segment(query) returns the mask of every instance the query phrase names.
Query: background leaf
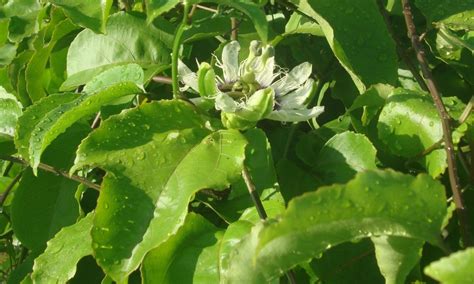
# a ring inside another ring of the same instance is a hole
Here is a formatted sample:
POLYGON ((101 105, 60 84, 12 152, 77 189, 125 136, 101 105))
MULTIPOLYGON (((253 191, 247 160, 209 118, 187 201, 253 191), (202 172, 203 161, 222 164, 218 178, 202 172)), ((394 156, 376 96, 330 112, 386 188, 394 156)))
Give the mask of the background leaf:
POLYGON ((220 241, 222 237, 222 232, 203 217, 193 213, 187 215, 182 227, 172 236, 165 242, 148 253, 145 258, 141 270, 144 283, 151 283, 155 282, 164 283, 219 283, 218 258, 218 251, 220 247, 220 241))
POLYGON ((70 89, 86 83, 95 76, 107 69, 114 66, 132 63, 138 64, 145 69, 157 70, 157 68, 165 68, 170 62, 170 50, 171 42, 165 33, 150 25, 146 25, 146 20, 138 16, 124 13, 117 13, 109 17, 107 25, 107 33, 103 35, 94 33, 93 31, 87 30, 82 31, 74 40, 71 44, 68 52, 67 61, 67 80, 62 84, 62 89, 70 89))
POLYGON ((386 83, 394 85, 397 79, 397 57, 394 43, 389 34, 375 2, 371 0, 359 0, 355 6, 352 0, 293 0, 299 9, 315 19, 321 27, 336 57, 352 78, 360 93, 364 92, 370 85, 378 83, 386 83))
POLYGON ((34 283, 64 283, 71 279, 76 272, 76 265, 82 257, 92 254, 92 242, 90 232, 92 225, 93 214, 91 213, 74 224, 64 228, 60 231, 47 243, 47 247, 43 254, 36 258, 34 262, 33 271, 31 277, 34 283))
POLYGON ((99 1, 93 0, 47 0, 51 3, 62 8, 67 16, 71 19, 72 22, 82 27, 91 29, 95 32, 100 33, 98 32, 104 33, 107 19, 112 5, 112 0, 99 1))
POLYGON ((425 268, 424 272, 431 277, 445 284, 465 284, 474 282, 474 272, 472 268, 474 264, 474 248, 469 248, 462 251, 456 252, 447 257, 445 257, 437 261, 432 263, 425 268))

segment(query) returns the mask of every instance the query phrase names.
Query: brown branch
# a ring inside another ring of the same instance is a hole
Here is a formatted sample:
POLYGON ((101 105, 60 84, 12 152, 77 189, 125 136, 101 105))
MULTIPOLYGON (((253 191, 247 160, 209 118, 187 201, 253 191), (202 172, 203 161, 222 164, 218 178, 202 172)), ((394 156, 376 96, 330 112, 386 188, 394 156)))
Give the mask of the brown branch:
POLYGON ((15 176, 15 177, 10 183, 5 190, 0 196, 0 206, 4 206, 3 205, 9 194, 15 185, 20 179, 23 173, 23 171, 20 172, 20 173, 15 176))
POLYGON ((232 17, 231 20, 231 40, 235 40, 234 41, 238 39, 238 28, 239 24, 236 18, 234 17, 232 17))
POLYGON ((465 246, 470 246, 472 243, 470 233, 468 213, 464 203, 460 189, 454 150, 454 147, 452 139, 450 123, 450 117, 443 103, 425 57, 425 50, 421 43, 417 34, 410 5, 409 0, 401 0, 406 24, 408 32, 408 36, 411 40, 412 45, 416 53, 427 87, 434 102, 441 120, 444 140, 444 145, 447 155, 449 178, 460 226, 461 237, 465 246))
POLYGON ((396 51, 398 55, 403 61, 413 75, 415 79, 420 86, 424 91, 428 91, 426 84, 416 67, 410 58, 406 53, 402 47, 399 39, 396 34, 394 30, 388 13, 382 0, 376 0, 379 10, 379 11, 382 16, 388 31, 395 43, 396 51))
MULTIPOLYGON (((71 180, 81 183, 91 188, 99 191, 100 189, 100 185, 98 185, 86 179, 76 175, 70 175, 66 172, 55 168, 52 166, 42 163, 41 162, 38 166, 39 169, 59 175, 71 180)), ((26 166, 30 166, 28 162, 20 158, 9 156, 0 155, 0 159, 3 160, 10 161, 16 163, 22 164, 26 166)))
POLYGON ((170 77, 160 76, 155 76, 151 79, 155 82, 165 84, 171 85, 172 83, 172 79, 170 77))

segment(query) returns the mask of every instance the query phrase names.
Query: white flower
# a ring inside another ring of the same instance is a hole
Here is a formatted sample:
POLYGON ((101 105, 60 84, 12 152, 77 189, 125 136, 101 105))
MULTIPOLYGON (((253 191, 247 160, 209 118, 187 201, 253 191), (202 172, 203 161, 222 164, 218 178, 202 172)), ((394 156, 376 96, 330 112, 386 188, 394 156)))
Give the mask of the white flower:
POLYGON ((238 41, 233 41, 224 46, 221 59, 216 65, 222 69, 222 78, 218 77, 210 65, 206 63, 201 63, 197 74, 193 72, 180 61, 178 67, 180 80, 185 84, 186 88, 191 88, 206 100, 213 100, 215 108, 221 111, 222 120, 227 127, 240 129, 251 127, 258 121, 262 119, 267 119, 292 122, 303 121, 316 117, 323 112, 324 107, 315 107, 308 109, 307 105, 313 93, 314 80, 310 78, 312 70, 312 65, 306 62, 299 65, 287 72, 276 66, 274 58, 274 49, 271 45, 263 46, 257 41, 252 41, 250 45, 249 56, 239 64, 238 58, 240 49, 238 41))

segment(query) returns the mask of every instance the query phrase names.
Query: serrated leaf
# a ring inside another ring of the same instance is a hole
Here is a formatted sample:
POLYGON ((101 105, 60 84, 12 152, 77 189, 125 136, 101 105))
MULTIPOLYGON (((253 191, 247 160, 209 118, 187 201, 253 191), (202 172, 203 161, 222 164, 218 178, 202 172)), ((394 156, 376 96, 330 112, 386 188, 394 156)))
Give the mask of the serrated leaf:
POLYGON ((23 159, 28 160, 30 156, 29 153, 29 143, 31 136, 32 131, 34 130, 36 126, 47 113, 59 106, 70 102, 79 97, 81 95, 74 93, 64 93, 62 94, 52 95, 42 99, 26 109, 26 110, 23 114, 18 120, 16 127, 15 140, 15 144, 19 154, 21 155, 23 159))
POLYGON ((114 66, 132 63, 138 64, 145 69, 154 69, 165 66, 170 63, 170 52, 169 48, 171 44, 168 37, 161 31, 151 25, 147 25, 145 19, 134 15, 119 12, 111 16, 107 23, 107 34, 96 34, 90 30, 83 30, 72 42, 68 51, 67 62, 67 72, 68 76, 61 88, 65 90, 70 89, 88 82, 95 76, 107 69, 114 66))
MULTIPOLYGON (((67 226, 75 222, 79 215, 80 211, 79 204, 75 197, 75 193, 77 188, 78 183, 69 179, 47 172, 42 171, 38 173, 38 176, 34 176, 30 168, 23 175, 13 199, 11 207, 11 217, 13 229, 17 238, 27 247, 32 250, 40 252, 46 247, 46 242, 58 232, 62 227, 67 226)), ((74 158, 74 152, 77 146, 90 129, 87 125, 79 125, 77 124, 57 139, 45 153, 44 158, 45 162, 53 166, 57 169, 66 169, 70 167, 74 158)))
POLYGON ((315 19, 321 27, 331 48, 341 64, 351 76, 361 94, 370 86, 377 83, 385 83, 393 85, 397 82, 397 56, 394 42, 390 36, 375 2, 371 0, 362 0, 355 3, 351 0, 291 0, 297 5, 299 9, 315 19))
POLYGON ((89 213, 87 216, 70 226, 61 229, 52 239, 48 241, 46 250, 40 256, 35 259, 33 267, 33 272, 31 276, 33 283, 65 283, 73 277, 76 271, 76 264, 85 256, 92 254, 92 240, 90 235, 90 231, 92 227, 93 213, 89 213))
POLYGON ((474 282, 474 272, 472 268, 474 267, 474 248, 469 248, 462 251, 459 251, 432 263, 424 269, 425 274, 439 281, 444 284, 468 284, 474 282))
POLYGON ((148 253, 143 262, 141 270, 143 283, 204 283, 219 283, 218 258, 218 250, 222 236, 222 232, 203 217, 193 213, 189 213, 182 227, 172 236, 165 242, 148 253))
POLYGON ((0 85, 0 141, 12 139, 15 133, 15 128, 18 118, 22 113, 22 107, 21 103, 17 100, 15 96, 9 93, 0 85))
POLYGON ((115 280, 122 280, 130 273, 136 269, 147 252, 161 244, 180 227, 186 215, 188 203, 195 192, 202 188, 224 189, 240 174, 244 157, 245 139, 238 131, 224 130, 213 133, 204 127, 207 118, 196 113, 190 105, 180 101, 161 101, 155 103, 147 104, 108 119, 82 143, 77 153, 76 163, 73 170, 87 166, 99 166, 107 171, 99 198, 92 233, 96 258, 99 265, 115 280))
POLYGON ((113 1, 109 0, 102 1, 92 0, 47 0, 51 3, 62 8, 66 15, 70 18, 72 22, 82 27, 90 29, 97 33, 104 33, 107 19, 109 14, 110 9, 112 5, 113 1))
POLYGON ((315 170, 321 174, 324 181, 329 184, 334 183, 343 183, 349 181, 357 172, 361 172, 365 170, 377 168, 375 163, 376 159, 376 149, 365 135, 348 131, 338 134, 337 134, 327 141, 319 153, 316 161, 315 170))
POLYGON ((385 278, 387 284, 401 284, 406 283, 406 277, 420 259, 424 242, 420 240, 400 237, 381 236, 379 237, 371 237, 373 243, 374 243, 377 262, 382 274, 385 278))
POLYGON ((397 236, 425 240, 439 245, 439 235, 446 210, 444 187, 438 182, 427 175, 418 175, 417 178, 388 170, 384 171, 375 170, 360 173, 352 180, 344 185, 335 185, 321 188, 315 192, 309 193, 291 200, 285 213, 277 220, 258 224, 252 230, 251 234, 240 243, 232 255, 230 268, 224 276, 224 283, 260 283, 274 279, 290 268, 313 257, 335 245, 358 238, 374 236, 397 236))
POLYGON ((140 93, 143 91, 135 83, 129 82, 122 82, 100 90, 96 93, 85 94, 70 102, 60 105, 47 113, 35 127, 31 134, 29 146, 30 163, 35 173, 43 152, 53 140, 75 122, 82 118, 93 114, 100 110, 101 106, 115 99, 122 97, 140 93))
POLYGON ((378 135, 381 140, 393 154, 406 158, 416 158, 416 161, 426 168, 429 174, 436 177, 443 173, 447 166, 445 149, 437 149, 426 155, 418 157, 427 149, 439 141, 443 136, 441 122, 435 107, 429 97, 418 93, 401 89, 397 89, 392 96, 389 97, 380 115, 377 126, 378 130, 378 135))

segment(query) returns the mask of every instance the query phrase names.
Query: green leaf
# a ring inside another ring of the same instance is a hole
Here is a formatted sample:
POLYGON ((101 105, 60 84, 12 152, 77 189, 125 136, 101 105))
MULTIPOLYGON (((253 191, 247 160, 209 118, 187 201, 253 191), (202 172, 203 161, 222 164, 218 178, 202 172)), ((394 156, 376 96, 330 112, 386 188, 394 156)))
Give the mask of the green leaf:
POLYGON ((137 268, 146 253, 163 242, 181 226, 187 213, 188 202, 197 191, 204 188, 223 189, 239 176, 244 158, 245 138, 237 131, 227 130, 212 132, 204 127, 207 118, 200 115, 187 103, 179 101, 161 101, 155 103, 147 104, 108 119, 83 142, 78 151, 74 170, 86 166, 99 166, 107 171, 99 198, 92 233, 96 258, 99 265, 115 280, 122 280, 137 268))
MULTIPOLYGON (((46 247, 46 242, 58 232, 62 227, 67 226, 75 222, 79 216, 80 210, 78 202, 75 197, 77 186, 77 182, 65 178, 48 172, 39 172, 36 178, 29 168, 23 175, 12 202, 11 213, 12 226, 16 236, 21 242, 25 246, 34 251, 40 251, 46 247)), ((88 125, 77 125, 77 124, 57 139, 45 153, 44 159, 47 164, 52 165, 57 169, 66 169, 70 167, 74 158, 74 152, 79 143, 89 130, 88 125)))
POLYGON ((374 243, 378 266, 385 278, 387 284, 402 284, 406 283, 406 278, 409 273, 418 262, 420 260, 422 249, 424 242, 420 240, 400 237, 381 236, 379 237, 372 237, 372 242, 374 243))
POLYGON ((94 93, 119 83, 124 82, 130 82, 134 83, 138 86, 143 88, 145 82, 143 69, 137 64, 129 64, 125 65, 113 67, 103 72, 96 76, 83 87, 83 92, 88 93, 94 93))
POLYGON ((332 50, 339 61, 353 79, 360 93, 364 92, 369 86, 378 83, 385 83, 393 85, 397 82, 397 56, 394 43, 389 34, 375 2, 371 0, 364 0, 358 1, 356 6, 352 0, 291 0, 298 5, 299 9, 315 19, 321 27, 332 50))
POLYGON ((134 63, 138 64, 145 69, 150 69, 163 68, 170 63, 170 52, 169 47, 172 43, 168 41, 164 33, 156 28, 152 25, 147 25, 145 19, 137 16, 120 12, 115 14, 110 17, 107 23, 107 34, 96 34, 90 30, 83 30, 72 42, 68 51, 67 62, 67 69, 68 77, 61 88, 67 90, 86 83, 94 77, 105 70, 117 65, 122 65, 130 63, 134 63))
POLYGON ((310 34, 316 36, 324 36, 321 26, 314 21, 309 20, 308 18, 295 12, 290 16, 290 18, 285 26, 285 33, 282 35, 301 34, 310 34))
POLYGON ((418 157, 427 149, 439 141, 443 136, 440 119, 431 99, 427 96, 417 93, 401 89, 397 89, 388 99, 380 115, 377 127, 378 129, 378 135, 381 140, 387 147, 392 154, 406 158, 412 158, 425 167, 429 174, 436 177, 443 173, 447 166, 445 149, 436 149, 429 154, 418 157))
POLYGON ((38 30, 38 22, 36 21, 39 15, 42 8, 38 0, 11 0, 2 7, 0 7, 0 14, 3 14, 6 18, 10 18, 9 31, 8 39, 13 42, 21 42, 24 38, 29 36, 38 30))
POLYGON ((76 271, 76 264, 85 256, 92 254, 92 251, 90 231, 92 227, 93 214, 89 213, 88 215, 73 225, 61 229, 47 244, 46 250, 38 257, 34 260, 33 272, 31 276, 34 283, 65 283, 73 277, 76 271))
POLYGON ((260 6, 250 1, 246 0, 191 0, 187 2, 191 5, 192 4, 207 3, 205 2, 215 3, 219 5, 223 5, 231 7, 240 11, 246 15, 252 21, 259 36, 263 43, 267 43, 268 33, 268 24, 265 13, 260 6))
POLYGON ((10 140, 14 136, 15 132, 15 128, 18 118, 22 113, 22 107, 21 103, 17 100, 15 96, 9 93, 0 85, 0 141, 6 140, 10 140))
POLYGON ((29 144, 32 132, 42 119, 47 113, 64 104, 66 104, 78 98, 81 95, 74 93, 64 93, 62 94, 52 95, 42 99, 26 109, 22 116, 18 120, 16 127, 15 140, 15 144, 19 154, 21 155, 23 159, 28 160, 30 156, 29 153, 29 144))
POLYGON ((99 1, 95 0, 47 0, 51 3, 62 8, 66 15, 70 18, 72 22, 82 27, 91 29, 93 31, 99 33, 104 33, 107 19, 113 2, 112 0, 99 1))
POLYGON ((141 270, 144 283, 219 283, 218 258, 218 251, 222 235, 222 231, 218 229, 203 217, 193 213, 189 213, 182 227, 172 236, 165 242, 148 253, 143 262, 141 270))
POLYGON ((182 1, 179 0, 144 0, 146 1, 148 22, 151 22, 156 18, 162 14, 169 11, 170 10, 176 6, 182 1))
POLYGON ((472 268, 474 265, 474 248, 469 248, 462 251, 459 251, 432 263, 424 269, 425 274, 439 281, 444 284, 468 284, 474 282, 474 272, 472 268))
POLYGON ((474 0, 414 0, 415 4, 420 11, 426 16, 427 20, 431 23, 439 22, 447 24, 454 28, 459 28, 472 29, 474 26, 474 21, 472 18, 474 15, 474 0))
POLYGON ((320 151, 316 161, 315 170, 322 174, 323 180, 327 183, 343 183, 349 181, 357 172, 361 172, 370 169, 376 169, 376 149, 365 135, 347 131, 334 136, 328 141, 326 143, 320 151))
POLYGON ((287 210, 279 219, 258 224, 252 230, 251 234, 238 245, 231 257, 231 265, 223 280, 233 283, 262 283, 277 277, 287 270, 298 264, 318 255, 332 246, 358 238, 377 236, 397 236, 425 240, 439 245, 439 234, 446 209, 444 188, 439 182, 424 174, 413 177, 388 170, 384 171, 375 170, 360 173, 352 180, 344 185, 337 184, 329 187, 324 187, 315 192, 305 194, 290 201, 287 210))
POLYGON ((29 96, 32 102, 35 102, 47 95, 45 88, 45 83, 48 74, 45 70, 49 60, 50 55, 57 42, 63 37, 67 35, 78 28, 67 19, 58 23, 55 27, 50 40, 48 44, 36 50, 29 61, 25 70, 26 88, 29 96))
POLYGON ((123 82, 111 86, 107 88, 102 89, 96 93, 85 94, 70 102, 59 106, 47 113, 35 127, 31 134, 29 148, 30 162, 35 173, 43 152, 53 140, 75 122, 82 118, 98 112, 103 105, 115 99, 122 97, 140 93, 143 91, 135 83, 129 82, 123 82))

